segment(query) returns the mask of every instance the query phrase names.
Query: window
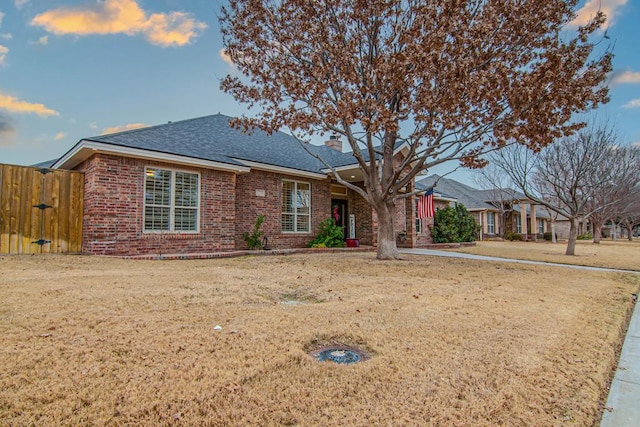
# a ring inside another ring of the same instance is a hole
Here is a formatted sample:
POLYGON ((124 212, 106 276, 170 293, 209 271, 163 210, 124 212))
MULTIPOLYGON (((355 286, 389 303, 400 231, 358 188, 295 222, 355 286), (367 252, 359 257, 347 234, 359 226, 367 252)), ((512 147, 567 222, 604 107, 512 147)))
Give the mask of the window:
POLYGON ((495 213, 493 212, 487 212, 487 233, 490 234, 495 234, 495 213))
POLYGON ((516 232, 521 234, 522 233, 522 229, 521 218, 518 214, 518 216, 516 216, 516 232))
POLYGON ((415 227, 416 233, 421 233, 422 231, 422 221, 418 216, 418 198, 416 198, 415 205, 415 227))
POLYGON ((281 219, 283 232, 310 232, 310 183, 291 181, 282 181, 282 215, 281 219))
POLYGON ((160 232, 164 231, 177 232, 198 232, 199 216, 199 174, 148 167, 145 171, 144 229, 145 232, 160 232))
POLYGON ((540 219, 539 220, 539 234, 544 234, 544 220, 540 219))

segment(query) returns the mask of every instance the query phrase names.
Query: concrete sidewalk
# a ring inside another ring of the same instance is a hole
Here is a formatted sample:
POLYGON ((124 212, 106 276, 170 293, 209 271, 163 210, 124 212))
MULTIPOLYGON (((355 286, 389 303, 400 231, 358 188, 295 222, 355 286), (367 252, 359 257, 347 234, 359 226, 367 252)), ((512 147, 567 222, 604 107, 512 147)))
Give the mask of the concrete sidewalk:
MULTIPOLYGON (((619 362, 610 389, 606 405, 601 422, 600 427, 635 427, 640 426, 640 305, 636 302, 632 316, 625 338, 619 362)), ((640 274, 640 271, 613 269, 544 262, 511 259, 425 249, 400 249, 400 253, 492 261, 540 265, 596 271, 629 273, 634 274, 640 274)))
POLYGON ((600 427, 640 426, 640 305, 636 303, 626 335, 621 354, 614 378, 612 382, 600 427))

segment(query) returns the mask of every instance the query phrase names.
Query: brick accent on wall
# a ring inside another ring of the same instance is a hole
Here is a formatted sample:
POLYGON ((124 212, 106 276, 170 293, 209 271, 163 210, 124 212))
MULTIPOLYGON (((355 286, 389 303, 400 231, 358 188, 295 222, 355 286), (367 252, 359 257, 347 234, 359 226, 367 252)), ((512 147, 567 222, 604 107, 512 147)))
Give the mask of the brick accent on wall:
POLYGON ((235 242, 237 249, 247 249, 246 244, 241 236, 245 232, 252 232, 257 215, 262 214, 266 217, 262 227, 268 240, 268 246, 272 248, 288 248, 305 247, 316 235, 318 228, 319 222, 330 217, 331 201, 330 186, 331 180, 316 180, 285 175, 253 169, 250 173, 237 175, 236 196, 235 242), (281 220, 282 212, 282 180, 303 182, 311 184, 311 230, 307 233, 292 233, 282 232, 281 220))
POLYGON ((234 239, 235 235, 235 187, 236 177, 233 173, 185 167, 178 167, 174 165, 102 154, 96 154, 76 168, 85 172, 83 253, 107 255, 127 255, 225 251, 235 249, 234 239), (154 166, 200 173, 201 186, 200 217, 200 233, 190 233, 144 233, 142 230, 145 166, 154 166))

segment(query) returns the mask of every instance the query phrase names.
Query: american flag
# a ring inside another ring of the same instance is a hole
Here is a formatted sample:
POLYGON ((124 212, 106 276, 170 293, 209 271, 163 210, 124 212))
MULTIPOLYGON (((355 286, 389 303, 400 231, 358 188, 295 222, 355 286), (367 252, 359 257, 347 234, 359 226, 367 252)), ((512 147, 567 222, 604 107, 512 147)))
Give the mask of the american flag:
POLYGON ((433 217, 435 213, 434 202, 434 192, 432 188, 419 198, 418 203, 418 218, 420 219, 433 217))

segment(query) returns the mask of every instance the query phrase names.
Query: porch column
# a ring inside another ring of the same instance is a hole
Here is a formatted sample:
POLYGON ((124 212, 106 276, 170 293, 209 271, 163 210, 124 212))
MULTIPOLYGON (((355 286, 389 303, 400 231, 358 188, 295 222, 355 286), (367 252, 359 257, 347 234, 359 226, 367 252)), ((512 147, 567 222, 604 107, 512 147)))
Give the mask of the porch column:
POLYGON ((527 221, 526 204, 522 202, 520 204, 521 232, 521 234, 524 236, 524 240, 526 240, 527 230, 527 221))
POLYGON ((480 213, 480 215, 482 228, 482 232, 480 238, 480 240, 483 240, 484 236, 484 235, 488 233, 487 218, 487 213, 488 212, 484 211, 480 213))
POLYGON ((531 223, 532 233, 531 231, 533 241, 536 241, 537 239, 538 230, 538 226, 536 218, 536 209, 535 211, 536 206, 535 204, 531 204, 531 223))

